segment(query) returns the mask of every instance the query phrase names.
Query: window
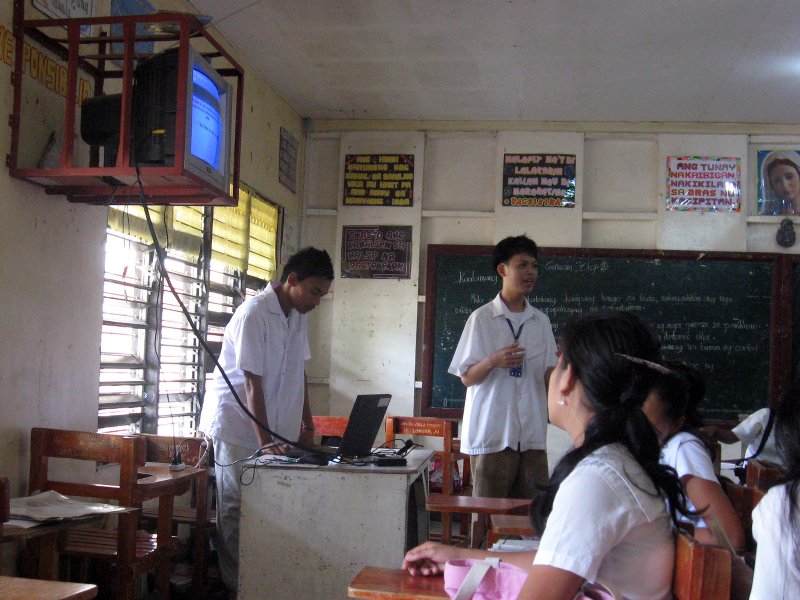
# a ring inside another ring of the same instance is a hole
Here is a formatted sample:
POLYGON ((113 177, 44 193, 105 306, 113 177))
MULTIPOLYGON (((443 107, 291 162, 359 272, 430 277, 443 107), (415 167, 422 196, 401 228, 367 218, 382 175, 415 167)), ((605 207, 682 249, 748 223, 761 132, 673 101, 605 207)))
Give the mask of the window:
MULTIPOLYGON (((214 364, 202 348, 177 301, 160 271, 142 206, 109 208, 109 228, 107 233, 98 422, 98 431, 119 433, 140 431, 179 436, 192 434, 201 409, 207 381, 212 375, 214 364)), ((165 264, 169 279, 197 328, 217 355, 221 348, 223 330, 233 312, 246 296, 261 288, 276 274, 279 209, 245 186, 241 186, 239 206, 235 208, 169 207, 150 207, 150 212, 160 243, 165 249, 165 264)))

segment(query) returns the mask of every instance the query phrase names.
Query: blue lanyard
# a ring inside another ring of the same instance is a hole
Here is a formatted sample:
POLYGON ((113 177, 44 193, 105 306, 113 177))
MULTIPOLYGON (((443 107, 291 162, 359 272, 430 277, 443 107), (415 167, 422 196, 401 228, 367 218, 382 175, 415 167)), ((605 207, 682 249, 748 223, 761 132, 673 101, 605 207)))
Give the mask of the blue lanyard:
POLYGON ((525 323, 527 321, 525 321, 520 325, 519 330, 515 332, 514 328, 512 324, 511 320, 506 317, 506 320, 508 324, 515 342, 518 341, 525 323))

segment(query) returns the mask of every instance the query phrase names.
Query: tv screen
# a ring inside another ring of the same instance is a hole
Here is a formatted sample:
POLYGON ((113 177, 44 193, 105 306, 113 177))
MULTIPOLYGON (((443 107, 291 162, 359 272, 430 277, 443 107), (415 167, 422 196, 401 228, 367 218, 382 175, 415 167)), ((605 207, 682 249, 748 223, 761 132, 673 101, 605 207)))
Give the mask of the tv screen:
MULTIPOLYGON (((184 153, 184 169, 227 194, 230 183, 230 148, 232 89, 205 58, 193 49, 189 48, 189 62, 187 68, 184 153)), ((172 48, 140 63, 135 69, 132 101, 131 166, 174 166, 176 157, 176 130, 179 51, 172 48)), ((88 144, 104 146, 104 166, 116 165, 120 112, 120 95, 86 99, 82 105, 81 122, 81 135, 88 144)))
POLYGON ((221 97, 216 85, 211 79, 198 68, 193 66, 192 71, 193 87, 192 92, 191 131, 190 151, 193 156, 202 160, 215 169, 219 169, 220 157, 220 150, 224 148, 222 137, 225 133, 222 119, 223 109, 220 103, 221 97))

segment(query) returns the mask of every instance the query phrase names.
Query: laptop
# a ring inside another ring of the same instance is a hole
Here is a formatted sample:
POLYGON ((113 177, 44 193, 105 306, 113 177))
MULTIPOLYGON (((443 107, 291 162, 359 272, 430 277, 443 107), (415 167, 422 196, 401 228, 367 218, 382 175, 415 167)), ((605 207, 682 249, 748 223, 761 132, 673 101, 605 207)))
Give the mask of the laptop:
MULTIPOLYGON (((315 446, 312 454, 321 454, 330 459, 339 458, 350 460, 362 460, 371 456, 374 442, 383 421, 392 396, 388 394, 369 394, 357 396, 349 417, 348 423, 338 447, 322 446, 315 446)), ((310 453, 302 450, 288 452, 287 456, 299 458, 310 453)))

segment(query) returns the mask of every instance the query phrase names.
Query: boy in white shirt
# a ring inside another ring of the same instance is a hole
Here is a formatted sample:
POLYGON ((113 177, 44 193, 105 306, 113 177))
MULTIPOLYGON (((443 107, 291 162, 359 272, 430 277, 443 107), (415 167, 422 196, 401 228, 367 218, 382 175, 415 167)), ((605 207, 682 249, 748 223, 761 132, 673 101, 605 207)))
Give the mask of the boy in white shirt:
POLYGON ((492 254, 493 267, 502 279, 502 290, 492 301, 474 311, 467 320, 448 372, 459 377, 467 389, 460 450, 471 455, 474 496, 532 498, 538 483, 546 483, 548 479, 546 447, 547 403, 546 383, 556 362, 556 344, 549 317, 529 303, 527 296, 532 293, 538 274, 538 249, 534 241, 524 235, 505 238, 496 245, 492 254))

